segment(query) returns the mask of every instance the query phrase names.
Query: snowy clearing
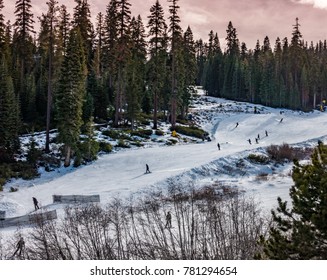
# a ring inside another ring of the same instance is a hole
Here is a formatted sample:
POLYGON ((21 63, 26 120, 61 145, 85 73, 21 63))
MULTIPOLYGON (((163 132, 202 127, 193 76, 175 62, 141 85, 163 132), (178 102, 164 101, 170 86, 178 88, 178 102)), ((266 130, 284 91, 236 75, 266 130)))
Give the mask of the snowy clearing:
MULTIPOLYGON (((254 197, 263 205, 264 209, 268 211, 277 204, 277 197, 288 198, 289 187, 293 184, 291 177, 292 164, 277 165, 262 165, 254 164, 246 160, 249 154, 266 152, 263 148, 272 144, 281 144, 286 143, 302 147, 315 147, 319 139, 326 143, 327 137, 325 129, 327 122, 327 113, 315 111, 308 113, 275 109, 253 104, 237 102, 204 96, 200 96, 192 106, 192 113, 194 118, 209 134, 212 141, 201 141, 170 146, 162 145, 157 141, 143 147, 121 150, 117 152, 101 155, 98 160, 89 165, 76 168, 61 168, 52 172, 43 172, 39 178, 30 181, 14 180, 4 186, 4 191, 0 193, 0 211, 6 211, 6 217, 13 217, 27 214, 34 210, 32 197, 36 197, 39 201, 42 208, 48 210, 65 208, 65 204, 54 204, 52 195, 100 195, 101 204, 107 204, 113 197, 127 198, 131 196, 143 195, 149 188, 165 188, 165 184, 170 177, 179 184, 188 184, 192 182, 198 186, 219 182, 237 188, 254 197), (145 164, 149 165, 151 173, 145 175, 145 164), (10 187, 18 187, 18 192, 9 192, 10 187), (254 114, 255 106, 259 114, 254 114), (259 179, 260 175, 264 174, 263 179, 259 179), (216 146, 220 143, 220 151, 216 146), (259 137, 258 143, 254 140, 259 137)), ((4 232, 15 230, 10 228, 0 230, 4 232)))

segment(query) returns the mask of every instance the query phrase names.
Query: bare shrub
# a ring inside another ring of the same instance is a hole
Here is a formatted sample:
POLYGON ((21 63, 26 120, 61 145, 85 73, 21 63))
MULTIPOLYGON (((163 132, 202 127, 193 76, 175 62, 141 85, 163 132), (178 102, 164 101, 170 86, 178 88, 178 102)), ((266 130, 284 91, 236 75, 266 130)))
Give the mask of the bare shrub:
POLYGON ((312 148, 306 148, 292 147, 287 144, 283 143, 285 144, 279 145, 281 146, 275 145, 268 146, 266 150, 270 158, 271 159, 279 163, 287 162, 295 160, 300 160, 308 158, 312 153, 312 148))
POLYGON ((268 179, 269 174, 265 173, 259 173, 261 174, 257 174, 256 179, 256 181, 267 181, 268 179))
POLYGON ((160 192, 154 192, 126 203, 121 200, 115 199, 105 208, 95 205, 84 206, 66 209, 64 219, 58 222, 52 221, 38 223, 30 236, 27 245, 28 255, 30 259, 140 259, 148 260, 167 259, 253 259, 257 249, 257 241, 260 235, 265 235, 267 222, 254 200, 245 198, 243 194, 235 191, 231 188, 216 184, 202 188, 196 188, 191 182, 188 186, 175 184, 171 180, 166 193, 160 192), (168 211, 172 214, 172 226, 167 227, 166 218, 168 211))

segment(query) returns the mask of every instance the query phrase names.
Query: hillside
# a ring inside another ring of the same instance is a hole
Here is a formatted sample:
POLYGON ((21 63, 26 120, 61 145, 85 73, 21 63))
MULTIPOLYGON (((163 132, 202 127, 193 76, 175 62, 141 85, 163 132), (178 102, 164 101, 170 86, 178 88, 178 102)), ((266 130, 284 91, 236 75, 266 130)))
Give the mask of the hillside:
MULTIPOLYGON (((153 142, 151 146, 123 150, 100 156, 98 160, 86 166, 66 169, 62 168, 49 173, 42 173, 42 177, 29 181, 15 180, 5 185, 4 191, 0 195, 0 210, 5 210, 8 217, 23 215, 33 210, 32 197, 37 197, 43 209, 62 209, 65 205, 53 204, 51 195, 80 194, 87 195, 100 194, 101 204, 105 204, 115 197, 127 198, 131 196, 144 195, 149 188, 165 189, 165 185, 168 179, 187 185, 192 181, 196 186, 200 186, 213 183, 221 183, 237 188, 258 199, 268 212, 276 203, 277 195, 285 199, 288 195, 288 190, 292 183, 290 175, 292 164, 277 164, 260 165, 252 163, 246 159, 249 154, 265 154, 265 147, 274 144, 288 143, 301 148, 314 147, 318 140, 327 141, 327 136, 325 130, 327 119, 326 113, 316 111, 308 113, 276 109, 250 104, 202 96, 194 102, 192 108, 193 117, 209 134, 212 141, 199 141, 195 143, 178 144, 173 146, 162 145, 158 142, 153 142), (146 162, 150 167, 152 173, 144 175, 146 162), (17 192, 8 192, 12 186, 20 188, 17 192), (257 145, 255 140, 259 133, 260 139, 257 145), (260 181, 260 175, 264 175, 264 179, 260 181), (251 146, 247 139, 253 140, 251 146), (220 142, 221 150, 216 147, 220 142), (258 113, 254 114, 255 106, 258 113), (264 136, 266 130, 269 136, 264 136)), ((3 229, 4 233, 13 229, 3 229)))

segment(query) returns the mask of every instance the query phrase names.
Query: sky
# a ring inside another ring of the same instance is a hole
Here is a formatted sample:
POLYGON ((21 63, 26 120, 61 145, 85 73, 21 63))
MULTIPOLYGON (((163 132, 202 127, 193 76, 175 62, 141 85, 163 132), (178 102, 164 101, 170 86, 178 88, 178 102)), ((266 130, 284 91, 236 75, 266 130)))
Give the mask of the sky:
MULTIPOLYGON (((296 17, 299 17, 300 29, 304 40, 309 42, 327 39, 327 30, 325 27, 327 24, 327 0, 215 0, 180 0, 178 3, 180 7, 179 13, 181 20, 181 25, 184 32, 189 24, 196 39, 201 39, 207 41, 210 30, 217 32, 222 44, 226 35, 226 31, 229 21, 232 21, 234 27, 236 28, 239 40, 246 43, 248 48, 254 49, 257 39, 261 44, 265 36, 268 36, 273 46, 277 37, 283 38, 286 37, 290 38, 296 17)), ((150 8, 155 2, 155 0, 130 0, 132 12, 136 17, 139 13, 146 24, 150 8)), ((99 11, 104 12, 109 0, 89 0, 91 7, 91 12, 94 19, 99 11)), ((37 22, 37 16, 47 11, 46 1, 42 0, 32 0, 34 18, 37 22)), ((6 19, 13 19, 15 0, 4 0, 5 7, 4 12, 6 19)), ((76 2, 72 0, 58 0, 59 4, 65 4, 71 12, 76 2)), ((169 4, 167 0, 158 1, 165 7, 166 15, 166 19, 168 16, 168 6, 169 4)))

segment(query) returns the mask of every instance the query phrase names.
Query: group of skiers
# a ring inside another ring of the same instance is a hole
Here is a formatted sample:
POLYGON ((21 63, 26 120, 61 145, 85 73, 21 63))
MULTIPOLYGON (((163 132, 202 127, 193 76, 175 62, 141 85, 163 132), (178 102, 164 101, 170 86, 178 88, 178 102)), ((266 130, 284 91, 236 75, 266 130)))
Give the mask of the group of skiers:
MULTIPOLYGON (((256 144, 259 144, 260 136, 260 135, 259 133, 255 139, 256 144)), ((251 146, 252 144, 252 143, 251 139, 246 140, 248 141, 251 146)), ((265 136, 268 137, 268 133, 266 129, 265 132, 265 136)))
MULTIPOLYGON (((258 134, 256 138, 255 136, 255 143, 258 144, 259 144, 260 136, 260 134, 258 134)), ((217 143, 217 147, 220 152, 221 148, 220 143, 217 143)), ((268 137, 268 132, 269 131, 265 130, 265 137, 268 137)), ((251 146, 252 144, 252 140, 250 139, 246 140, 248 141, 251 146)), ((236 129, 239 125, 239 123, 237 122, 234 129, 236 129)), ((281 122, 283 121, 283 117, 280 121, 281 122)))

